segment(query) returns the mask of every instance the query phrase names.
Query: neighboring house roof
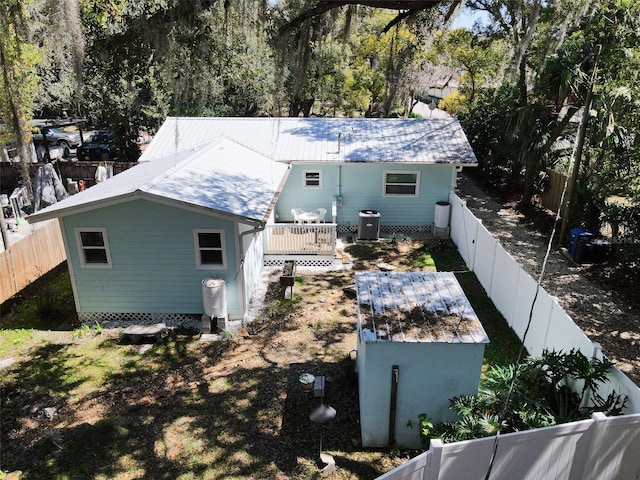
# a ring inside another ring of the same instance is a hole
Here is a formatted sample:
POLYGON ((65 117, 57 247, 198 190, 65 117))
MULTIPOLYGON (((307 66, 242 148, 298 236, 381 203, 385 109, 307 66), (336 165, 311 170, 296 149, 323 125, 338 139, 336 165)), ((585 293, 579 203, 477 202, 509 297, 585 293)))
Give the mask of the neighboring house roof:
POLYGON ((143 162, 153 160, 191 148, 217 137, 226 137, 273 160, 289 163, 346 162, 364 162, 426 164, 441 163, 475 165, 477 160, 458 121, 453 118, 425 118, 421 119, 401 118, 256 118, 210 117, 187 118, 182 117, 168 117, 138 161, 143 162))
POLYGON ((273 161, 230 140, 217 138, 207 144, 174 154, 167 155, 153 162, 142 163, 88 189, 31 215, 29 219, 36 222, 68 215, 139 198, 173 203, 187 207, 204 208, 223 216, 229 216, 248 223, 257 223, 266 221, 288 174, 289 166, 273 161))

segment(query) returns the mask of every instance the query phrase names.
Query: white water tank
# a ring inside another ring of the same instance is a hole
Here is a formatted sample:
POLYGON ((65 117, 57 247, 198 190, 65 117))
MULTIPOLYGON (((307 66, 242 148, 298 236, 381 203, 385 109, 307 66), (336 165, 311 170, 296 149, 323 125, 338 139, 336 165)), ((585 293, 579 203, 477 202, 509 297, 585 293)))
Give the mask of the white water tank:
POLYGON ((434 226, 440 228, 445 228, 449 226, 450 208, 449 202, 443 201, 436 202, 434 217, 434 226))
POLYGON ((226 294, 226 285, 224 279, 211 277, 203 280, 202 282, 203 290, 203 301, 204 311, 206 315, 212 318, 226 318, 227 313, 226 294))

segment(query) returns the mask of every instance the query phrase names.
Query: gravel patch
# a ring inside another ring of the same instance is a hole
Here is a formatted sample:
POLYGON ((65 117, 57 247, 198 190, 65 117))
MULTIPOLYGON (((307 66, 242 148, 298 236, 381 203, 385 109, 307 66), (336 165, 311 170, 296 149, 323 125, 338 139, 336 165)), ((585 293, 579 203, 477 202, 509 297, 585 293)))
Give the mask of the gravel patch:
MULTIPOLYGON (((620 292, 614 291, 592 281, 584 276, 590 266, 577 264, 563 255, 558 249, 552 249, 541 284, 549 293, 557 298, 559 303, 591 340, 598 343, 602 346, 604 354, 632 379, 636 385, 640 384, 640 315, 620 292)), ((473 182, 473 180, 463 174, 459 177, 458 186, 456 193, 467 202, 467 207, 482 221, 484 226, 500 241, 505 248, 524 268, 535 280, 539 277, 547 247, 548 237, 523 224, 524 217, 508 206, 505 206, 493 199, 473 182)))

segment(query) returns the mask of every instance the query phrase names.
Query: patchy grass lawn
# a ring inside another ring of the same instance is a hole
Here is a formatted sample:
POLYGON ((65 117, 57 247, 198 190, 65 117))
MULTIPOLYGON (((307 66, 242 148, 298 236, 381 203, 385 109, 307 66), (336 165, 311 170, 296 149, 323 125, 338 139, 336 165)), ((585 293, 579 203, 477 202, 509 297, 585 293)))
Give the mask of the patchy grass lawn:
MULTIPOLYGON (((301 391, 298 378, 302 372, 327 375, 326 401, 337 410, 336 420, 325 425, 323 449, 333 455, 339 468, 333 479, 370 479, 385 473, 418 452, 395 452, 364 449, 360 446, 357 383, 354 367, 355 331, 355 300, 344 293, 343 287, 353 283, 353 271, 314 273, 299 271, 292 300, 283 300, 276 274, 271 281, 263 314, 244 333, 224 342, 201 342, 198 335, 175 330, 159 345, 133 345, 122 342, 119 332, 76 327, 74 313, 60 313, 61 306, 68 305, 70 290, 65 269, 58 269, 0 311, 0 359, 14 358, 15 362, 1 372, 2 443, 1 470, 23 470, 23 479, 247 479, 310 479, 322 477, 317 464, 321 427, 308 421, 309 411, 320 402, 301 391), (68 282, 56 293, 55 314, 44 315, 33 296, 68 282)), ((399 270, 454 270, 491 340, 486 350, 486 362, 508 363, 516 357, 518 341, 448 241, 407 242, 352 245, 346 250, 354 256, 356 269, 375 269, 378 263, 394 264, 399 270)))

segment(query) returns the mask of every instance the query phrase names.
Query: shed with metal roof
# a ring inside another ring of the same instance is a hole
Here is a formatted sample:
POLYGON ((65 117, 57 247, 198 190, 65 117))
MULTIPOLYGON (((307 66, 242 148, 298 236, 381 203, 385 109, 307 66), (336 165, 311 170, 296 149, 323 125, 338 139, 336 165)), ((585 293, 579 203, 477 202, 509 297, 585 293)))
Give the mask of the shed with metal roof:
POLYGON ((451 419, 452 414, 448 409, 450 399, 456 396, 477 394, 485 347, 489 339, 454 274, 450 272, 355 272, 358 311, 357 356, 362 442, 365 447, 383 447, 391 445, 407 448, 420 447, 418 428, 410 428, 408 424, 419 425, 418 416, 424 412, 436 422, 451 419))

